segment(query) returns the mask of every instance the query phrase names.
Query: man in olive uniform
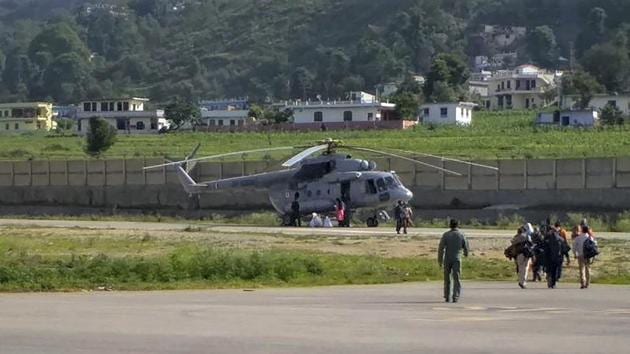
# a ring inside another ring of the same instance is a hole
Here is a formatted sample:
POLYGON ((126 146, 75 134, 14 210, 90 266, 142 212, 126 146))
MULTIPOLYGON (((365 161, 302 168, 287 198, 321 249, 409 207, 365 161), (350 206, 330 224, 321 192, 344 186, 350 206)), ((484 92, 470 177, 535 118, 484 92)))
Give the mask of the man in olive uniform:
POLYGON ((459 231, 459 221, 452 219, 450 225, 451 230, 443 234, 438 249, 438 262, 440 267, 444 266, 444 297, 446 302, 449 302, 451 298, 451 283, 453 283, 452 298, 452 302, 457 302, 460 296, 461 288, 460 278, 461 270, 461 258, 462 250, 465 257, 467 257, 469 248, 465 235, 459 231))

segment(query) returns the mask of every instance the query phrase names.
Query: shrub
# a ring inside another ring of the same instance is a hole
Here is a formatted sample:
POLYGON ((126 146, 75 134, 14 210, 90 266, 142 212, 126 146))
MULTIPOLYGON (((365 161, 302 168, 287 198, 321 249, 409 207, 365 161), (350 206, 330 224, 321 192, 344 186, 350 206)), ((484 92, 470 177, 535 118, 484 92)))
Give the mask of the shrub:
POLYGON ((109 149, 116 141, 116 131, 108 122, 101 118, 93 117, 89 121, 89 126, 86 138, 86 143, 85 152, 92 156, 98 156, 109 149))

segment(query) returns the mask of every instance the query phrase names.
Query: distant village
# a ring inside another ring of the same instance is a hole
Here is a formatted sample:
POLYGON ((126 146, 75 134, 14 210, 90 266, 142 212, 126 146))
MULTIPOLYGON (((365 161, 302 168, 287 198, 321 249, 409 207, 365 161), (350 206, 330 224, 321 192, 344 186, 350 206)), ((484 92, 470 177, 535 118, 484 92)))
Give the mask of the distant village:
MULTIPOLYGON (((201 119, 193 126, 184 126, 183 129, 214 132, 277 130, 398 129, 408 129, 420 124, 442 125, 447 124, 471 125, 476 110, 498 111, 507 110, 531 111, 539 125, 567 127, 592 127, 599 124, 600 112, 607 106, 613 106, 626 116, 630 114, 630 95, 601 93, 593 96, 587 109, 577 109, 579 99, 578 95, 566 95, 561 92, 563 71, 540 68, 529 64, 511 67, 518 59, 517 53, 508 51, 490 56, 478 56, 474 58, 473 72, 468 82, 468 92, 473 102, 447 102, 427 103, 422 105, 415 116, 402 118, 394 114, 397 106, 389 100, 398 90, 403 81, 378 84, 371 92, 349 92, 344 100, 298 100, 266 103, 268 107, 277 111, 288 112, 291 118, 285 123, 270 123, 252 116, 252 103, 246 98, 211 99, 197 102, 201 119)), ((101 117, 121 134, 156 134, 169 131, 171 124, 163 109, 151 109, 149 105, 150 99, 139 97, 97 98, 66 106, 59 106, 52 102, 0 103, 0 133, 57 129, 58 121, 71 121, 72 130, 81 135, 86 133, 89 118, 101 117)), ((485 26, 478 39, 497 48, 509 48, 511 43, 526 35, 526 28, 516 27, 485 26)), ((421 86, 426 81, 422 75, 416 75, 412 78, 421 86)))

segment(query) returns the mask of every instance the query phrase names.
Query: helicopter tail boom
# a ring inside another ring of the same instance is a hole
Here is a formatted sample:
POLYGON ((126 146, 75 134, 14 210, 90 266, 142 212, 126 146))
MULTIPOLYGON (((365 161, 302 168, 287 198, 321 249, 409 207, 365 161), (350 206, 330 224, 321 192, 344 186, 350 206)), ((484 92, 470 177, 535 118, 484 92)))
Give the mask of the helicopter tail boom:
POLYGON ((196 183, 192 178, 182 166, 183 165, 176 165, 176 173, 179 180, 186 192, 190 194, 196 194, 200 193, 202 188, 207 186, 205 185, 196 183))

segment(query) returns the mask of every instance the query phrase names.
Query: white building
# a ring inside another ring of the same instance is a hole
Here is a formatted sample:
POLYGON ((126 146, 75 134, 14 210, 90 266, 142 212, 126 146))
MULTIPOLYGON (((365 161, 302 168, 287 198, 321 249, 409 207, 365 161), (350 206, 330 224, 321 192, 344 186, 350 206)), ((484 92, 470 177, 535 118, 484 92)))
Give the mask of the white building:
POLYGON ((536 124, 539 125, 570 127, 594 127, 599 121, 599 113, 594 110, 577 110, 575 111, 558 111, 546 113, 539 113, 536 124))
POLYGON ((446 124, 471 125, 472 121, 473 110, 476 104, 468 102, 459 102, 457 103, 444 103, 424 104, 421 108, 421 118, 422 124, 435 124, 439 125, 446 124))
POLYGON ((494 73, 488 80, 488 96, 490 103, 490 109, 496 110, 509 109, 522 110, 543 107, 549 103, 545 101, 544 95, 546 91, 554 89, 557 85, 557 81, 561 77, 562 73, 551 73, 532 65, 523 65, 513 70, 501 70, 494 73))
POLYGON ((93 117, 103 118, 120 133, 131 134, 144 134, 157 133, 162 129, 168 129, 170 123, 165 119, 163 110, 145 110, 145 104, 150 100, 145 98, 121 98, 119 99, 106 99, 86 101, 80 103, 77 113, 77 129, 80 134, 85 134, 89 127, 89 119, 93 117))
POLYGON ((505 52, 503 53, 499 53, 489 57, 483 55, 474 57, 474 66, 476 70, 490 70, 503 69, 507 67, 513 66, 518 60, 518 52, 505 52))
POLYGON ((242 126, 250 124, 255 121, 249 117, 249 110, 210 110, 202 109, 201 112, 202 123, 203 123, 210 128, 215 127, 232 126, 230 127, 238 126, 242 126))
MULTIPOLYGON (((609 104, 616 107, 626 115, 630 115, 630 95, 619 95, 599 94, 594 95, 589 104, 589 107, 594 109, 600 111, 609 104)), ((566 95, 562 97, 562 102, 561 107, 566 110, 576 108, 576 104, 579 99, 579 95, 566 95)))
POLYGON ((348 101, 334 101, 326 102, 322 101, 310 102, 297 102, 285 106, 293 111, 294 124, 309 124, 363 122, 379 121, 384 120, 394 120, 394 114, 395 104, 378 102, 374 96, 364 93, 350 93, 352 99, 348 101))

